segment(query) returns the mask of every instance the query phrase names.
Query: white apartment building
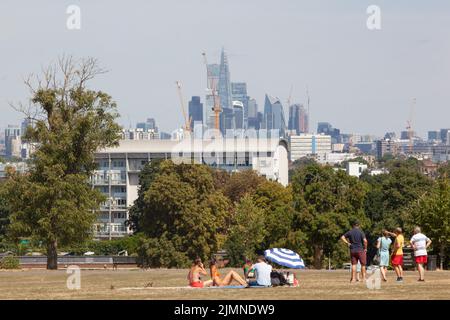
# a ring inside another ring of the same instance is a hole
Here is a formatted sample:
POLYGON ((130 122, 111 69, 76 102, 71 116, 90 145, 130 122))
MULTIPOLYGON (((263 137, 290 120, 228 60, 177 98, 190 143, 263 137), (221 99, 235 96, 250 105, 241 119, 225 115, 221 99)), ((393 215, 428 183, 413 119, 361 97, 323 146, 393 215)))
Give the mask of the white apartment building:
POLYGON ((277 181, 284 185, 288 185, 288 146, 286 140, 274 139, 237 138, 235 139, 186 139, 178 141, 170 140, 121 140, 119 146, 97 151, 96 158, 98 168, 92 177, 92 185, 107 196, 108 200, 102 205, 98 214, 98 220, 94 229, 96 238, 109 239, 126 235, 130 232, 124 224, 128 217, 128 211, 138 197, 139 179, 139 173, 146 163, 159 159, 170 159, 175 162, 192 162, 205 164, 232 172, 247 169, 252 169, 268 179, 277 181))
POLYGON ((303 157, 310 156, 323 157, 326 153, 331 153, 332 149, 331 142, 331 136, 322 134, 301 134, 299 135, 293 135, 289 137, 290 160, 293 161, 297 160, 303 157))

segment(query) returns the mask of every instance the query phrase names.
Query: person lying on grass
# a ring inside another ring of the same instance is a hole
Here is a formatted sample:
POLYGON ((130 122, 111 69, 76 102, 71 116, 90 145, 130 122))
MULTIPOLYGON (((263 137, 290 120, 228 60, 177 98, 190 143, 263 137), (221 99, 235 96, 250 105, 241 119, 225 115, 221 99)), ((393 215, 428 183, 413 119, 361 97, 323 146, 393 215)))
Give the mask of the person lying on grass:
POLYGON ((233 281, 233 280, 240 284, 241 285, 247 287, 248 285, 246 281, 239 276, 239 274, 232 270, 227 273, 223 279, 221 279, 220 274, 218 270, 220 266, 220 263, 214 258, 213 258, 210 263, 210 269, 211 277, 214 286, 229 286, 233 281))
POLYGON ((189 284, 191 287, 195 287, 200 288, 211 286, 213 282, 212 280, 208 280, 203 282, 201 279, 201 275, 207 275, 207 272, 204 267, 201 259, 197 257, 194 261, 188 275, 189 284))

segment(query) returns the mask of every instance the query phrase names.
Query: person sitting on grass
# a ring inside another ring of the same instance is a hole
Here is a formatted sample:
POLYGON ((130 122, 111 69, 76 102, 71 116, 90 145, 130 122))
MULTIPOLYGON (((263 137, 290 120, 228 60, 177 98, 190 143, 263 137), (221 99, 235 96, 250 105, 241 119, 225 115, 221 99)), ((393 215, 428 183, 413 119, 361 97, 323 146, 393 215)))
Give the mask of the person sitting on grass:
POLYGON ((210 268, 211 278, 213 282, 213 286, 218 286, 220 287, 225 286, 229 286, 232 282, 233 280, 237 282, 241 285, 246 287, 247 286, 248 286, 247 282, 239 276, 239 274, 232 270, 227 273, 223 279, 221 279, 219 271, 218 271, 220 264, 215 258, 213 258, 210 263, 210 268))
POLYGON ((271 278, 272 266, 268 264, 267 263, 264 256, 258 256, 257 261, 257 263, 253 265, 250 269, 256 270, 255 271, 256 276, 256 280, 252 281, 249 282, 249 286, 261 286, 268 287, 272 285, 271 280, 271 278))
POLYGON ((245 259, 245 263, 243 267, 244 275, 246 281, 249 281, 249 279, 253 279, 254 277, 254 271, 252 268, 253 264, 250 259, 246 258, 245 259))
POLYGON ((197 257, 194 261, 188 275, 189 285, 192 287, 200 288, 207 287, 212 285, 212 280, 208 280, 204 282, 201 279, 201 275, 207 275, 207 272, 204 267, 201 259, 197 257))

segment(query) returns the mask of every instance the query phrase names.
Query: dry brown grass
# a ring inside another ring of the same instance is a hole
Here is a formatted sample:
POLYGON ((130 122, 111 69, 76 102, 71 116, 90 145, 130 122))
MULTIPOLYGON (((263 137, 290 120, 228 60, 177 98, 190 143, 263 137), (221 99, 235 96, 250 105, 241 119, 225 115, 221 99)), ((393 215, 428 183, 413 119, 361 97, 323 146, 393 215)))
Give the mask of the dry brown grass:
MULTIPOLYGON (((382 284, 381 290, 369 290, 363 283, 349 284, 349 272, 341 270, 335 271, 297 271, 300 281, 300 287, 294 288, 240 289, 159 289, 153 287, 169 287, 185 286, 187 270, 159 269, 145 270, 81 270, 81 290, 68 290, 66 286, 67 275, 65 270, 52 271, 40 270, 34 270, 8 271, 0 271, 0 299, 202 299, 350 299, 450 299, 450 271, 442 271, 428 272, 424 283, 417 283, 417 274, 413 272, 406 272, 404 283, 396 283, 393 272, 389 272, 389 282, 382 284), (153 288, 143 288, 152 283, 153 288)), ((227 271, 223 270, 222 275, 227 271)))

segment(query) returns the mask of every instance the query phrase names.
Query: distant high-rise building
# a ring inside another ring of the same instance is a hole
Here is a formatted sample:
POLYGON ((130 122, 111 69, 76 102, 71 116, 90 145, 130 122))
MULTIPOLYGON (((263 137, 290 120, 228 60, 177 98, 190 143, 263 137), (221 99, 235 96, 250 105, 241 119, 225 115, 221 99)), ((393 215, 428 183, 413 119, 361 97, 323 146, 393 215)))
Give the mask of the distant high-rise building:
POLYGON ((271 130, 279 130, 279 135, 284 137, 286 125, 284 114, 283 107, 279 98, 272 97, 266 94, 265 98, 264 113, 264 129, 271 130))
POLYGON ((245 129, 246 124, 245 121, 245 115, 244 104, 240 101, 233 101, 234 122, 234 129, 245 129))
POLYGON ((303 157, 312 156, 323 156, 328 153, 332 152, 331 136, 327 135, 319 134, 301 134, 299 135, 293 135, 289 136, 289 140, 290 160, 293 161, 297 160, 303 157))
POLYGON ((330 135, 332 138, 332 143, 340 143, 342 142, 342 138, 339 129, 333 127, 330 123, 326 122, 319 122, 318 124, 317 133, 322 133, 326 135, 330 135))
POLYGON ((291 131, 295 131, 297 135, 298 134, 302 133, 306 133, 309 131, 308 116, 306 108, 303 105, 299 104, 294 104, 289 107, 289 116, 288 129, 291 131))
POLYGON ((234 105, 234 101, 240 101, 243 105, 243 114, 244 112, 243 127, 241 128, 247 128, 248 116, 248 109, 249 97, 247 94, 247 84, 244 82, 232 82, 231 84, 232 96, 232 100, 234 105))
POLYGON ((231 87, 228 59, 224 49, 223 48, 221 53, 220 70, 219 75, 218 92, 222 109, 230 108, 231 110, 232 106, 231 87))
POLYGON ((397 137, 395 132, 387 132, 384 137, 384 139, 394 140, 397 137))
POLYGON ((203 105, 200 100, 200 96, 192 96, 191 101, 189 101, 189 107, 188 105, 189 113, 189 117, 191 120, 191 131, 194 127, 194 124, 203 124, 203 105))
POLYGON ((218 86, 220 70, 220 64, 207 64, 207 93, 205 99, 205 103, 204 114, 205 124, 211 129, 213 129, 215 125, 215 115, 213 110, 214 104, 214 99, 212 91, 214 87, 217 95, 218 95, 218 86))
POLYGON ((5 153, 6 157, 21 157, 21 130, 19 127, 12 125, 8 125, 8 126, 5 130, 5 153))
MULTIPOLYGON (((401 131, 401 136, 399 137, 403 140, 409 140, 410 138, 410 132, 408 131, 401 131)), ((411 133, 411 138, 413 138, 417 135, 416 134, 413 130, 411 133)))
POLYGON ((32 126, 32 122, 31 118, 27 118, 23 120, 21 124, 21 136, 23 137, 26 133, 27 128, 32 126))
POLYGON ((399 148, 399 146, 395 141, 387 139, 384 139, 376 141, 376 146, 377 158, 380 159, 387 154, 390 154, 394 156, 398 154, 399 148))
POLYGON ((439 140, 440 140, 440 132, 438 131, 428 131, 428 141, 431 142, 435 142, 439 140))
POLYGON ((136 127, 137 129, 141 129, 145 132, 149 131, 150 130, 156 132, 158 132, 158 127, 156 126, 156 122, 154 118, 149 118, 145 121, 147 122, 143 122, 137 123, 136 127))
POLYGON ((441 129, 440 132, 440 138, 443 144, 450 144, 450 139, 449 137, 450 129, 441 129))

